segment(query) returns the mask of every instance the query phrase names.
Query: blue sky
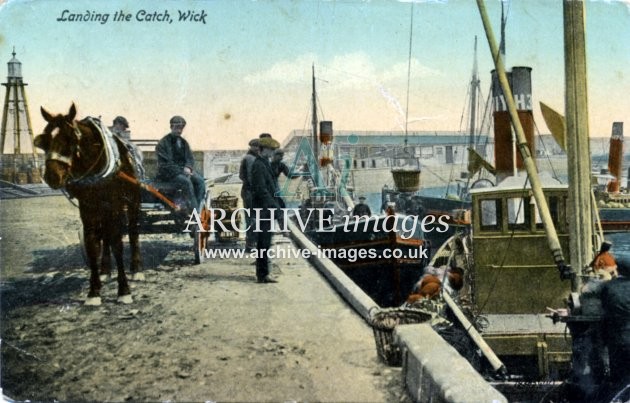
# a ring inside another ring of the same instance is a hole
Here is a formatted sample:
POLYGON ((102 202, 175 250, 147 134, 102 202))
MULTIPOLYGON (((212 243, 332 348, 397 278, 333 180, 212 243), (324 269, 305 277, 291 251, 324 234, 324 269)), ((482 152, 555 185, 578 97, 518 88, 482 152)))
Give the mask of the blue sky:
MULTIPOLYGON (((42 105, 52 112, 65 112, 74 100, 81 116, 101 116, 108 124, 119 113, 128 117, 135 138, 158 138, 167 133, 169 117, 178 113, 189 121, 185 133, 195 149, 244 148, 248 140, 265 131, 282 140, 294 129, 310 128, 311 66, 315 63, 319 100, 323 118, 333 121, 336 130, 400 130, 404 127, 411 12, 410 2, 386 1, 311 1, 301 0, 253 1, 240 0, 186 1, 7 0, 0 7, 0 63, 9 62, 14 45, 21 62, 35 133, 44 128, 38 107, 42 105), (98 13, 110 15, 107 23, 58 21, 65 9, 72 14, 98 13), (149 13, 168 11, 173 23, 138 21, 135 15, 143 9, 149 13), (205 22, 177 22, 178 10, 205 12, 205 22), (114 13, 121 10, 131 15, 131 22, 113 22, 114 13)), ((459 130, 472 68, 474 36, 478 36, 478 55, 482 92, 487 96, 492 65, 482 24, 474 0, 418 1, 413 7, 412 63, 409 102, 409 130, 459 130)), ((630 117, 630 1, 601 1, 586 1, 590 131, 592 136, 609 136, 613 121, 622 121, 630 117)), ((543 101, 560 111, 564 111, 562 2, 551 0, 513 0, 507 3, 507 66, 532 66, 534 102, 543 101)), ((487 0, 487 7, 498 37, 500 1, 487 0)), ((548 132, 537 110, 538 128, 543 133, 548 132)))

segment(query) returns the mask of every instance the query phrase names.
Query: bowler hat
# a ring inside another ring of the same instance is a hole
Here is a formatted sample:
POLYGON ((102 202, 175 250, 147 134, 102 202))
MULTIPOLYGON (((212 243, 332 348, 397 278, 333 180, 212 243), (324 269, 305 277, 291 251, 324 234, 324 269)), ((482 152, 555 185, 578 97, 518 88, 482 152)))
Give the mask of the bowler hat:
POLYGON ((260 139, 265 138, 270 138, 272 137, 271 134, 267 133, 261 133, 259 136, 260 139))
POLYGON ((260 146, 260 142, 259 139, 253 139, 249 141, 248 145, 251 147, 258 147, 260 146))

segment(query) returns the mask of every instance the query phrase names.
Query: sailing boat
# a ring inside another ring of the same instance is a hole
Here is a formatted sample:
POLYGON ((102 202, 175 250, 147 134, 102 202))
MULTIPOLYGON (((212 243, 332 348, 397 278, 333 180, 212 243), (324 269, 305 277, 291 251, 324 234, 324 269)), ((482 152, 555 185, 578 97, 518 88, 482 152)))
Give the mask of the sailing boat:
MULTIPOLYGON (((355 216, 351 213, 353 206, 350 187, 345 184, 343 175, 334 164, 339 161, 347 168, 351 165, 333 154, 334 135, 331 121, 318 121, 316 104, 317 100, 315 81, 315 70, 313 66, 312 91, 312 138, 310 146, 313 151, 312 156, 308 152, 306 164, 309 168, 304 177, 310 177, 307 197, 302 202, 299 215, 292 218, 296 222, 306 223, 305 234, 316 244, 326 251, 328 257, 352 280, 378 304, 383 307, 398 306, 410 292, 412 287, 428 260, 428 256, 423 252, 424 236, 420 225, 413 225, 414 220, 406 221, 404 216, 391 211, 385 214, 355 216)), ((300 159, 303 154, 298 150, 293 167, 305 165, 300 159)), ((343 170, 344 166, 338 167, 343 170)))
MULTIPOLYGON (((429 234, 428 239, 432 246, 432 254, 435 253, 435 249, 456 233, 469 231, 470 225, 470 219, 471 203, 469 191, 472 188, 494 185, 491 180, 481 175, 482 168, 491 173, 495 173, 494 167, 483 158, 476 145, 477 137, 480 132, 478 124, 478 105, 480 98, 480 82, 478 73, 477 52, 477 37, 475 37, 474 46, 474 60, 471 80, 469 87, 469 115, 468 136, 469 140, 468 155, 468 170, 461 173, 461 178, 456 181, 457 190, 455 195, 449 193, 452 185, 450 181, 445 193, 442 197, 425 195, 418 192, 419 186, 414 187, 406 186, 405 182, 399 179, 405 175, 411 178, 412 173, 402 170, 392 170, 395 185, 393 189, 386 185, 381 189, 381 198, 384 205, 388 202, 394 203, 396 210, 406 214, 417 215, 421 218, 428 216, 437 218, 442 216, 449 225, 448 230, 442 233, 436 232, 429 234), (476 180, 473 180, 474 175, 478 175, 476 180)), ((416 174, 420 175, 419 168, 416 174)))

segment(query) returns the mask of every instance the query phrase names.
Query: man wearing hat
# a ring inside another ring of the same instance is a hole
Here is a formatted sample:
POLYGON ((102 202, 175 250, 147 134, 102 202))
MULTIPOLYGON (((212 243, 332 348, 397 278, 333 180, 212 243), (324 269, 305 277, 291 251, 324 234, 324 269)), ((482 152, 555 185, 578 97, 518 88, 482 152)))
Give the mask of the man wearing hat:
POLYGON ((127 120, 124 116, 117 116, 113 121, 112 126, 108 128, 114 135, 123 140, 126 147, 132 154, 135 161, 134 166, 136 175, 140 179, 144 178, 143 157, 142 151, 133 143, 131 142, 130 137, 129 124, 127 120))
POLYGON ((371 216, 371 211, 369 207, 365 202, 366 198, 365 196, 360 196, 359 198, 359 202, 355 205, 352 211, 352 215, 355 216, 359 217, 364 216, 371 216))
POLYGON ((276 180, 273 174, 269 160, 273 154, 274 150, 279 148, 279 143, 270 137, 264 137, 259 139, 259 143, 260 152, 255 159, 252 168, 252 207, 255 209, 260 209, 258 222, 252 222, 252 225, 259 228, 257 235, 257 244, 256 275, 258 283, 274 283, 278 281, 269 276, 269 271, 268 251, 271 246, 271 240, 272 236, 271 227, 271 220, 272 212, 275 218, 280 214, 278 200, 275 195, 277 191, 276 180))
POLYGON ((610 376, 610 380, 612 384, 612 390, 617 390, 621 387, 630 384, 630 255, 619 255, 617 261, 618 277, 605 283, 602 287, 600 296, 604 315, 602 334, 608 348, 610 376))
POLYGON ((122 116, 117 116, 113 121, 112 126, 108 129, 114 134, 125 140, 129 141, 130 137, 129 124, 126 118, 122 116))
MULTIPOLYGON (((249 149, 248 151, 241 161, 239 172, 239 177, 242 182, 241 193, 241 197, 243 201, 243 206, 245 209, 252 209, 252 172, 253 164, 260 151, 258 139, 254 139, 249 142, 249 149)), ((246 233, 246 249, 250 250, 256 246, 256 234, 252 225, 251 215, 252 211, 250 210, 250 214, 246 214, 245 217, 246 226, 249 228, 246 233)))
POLYGON ((194 158, 190 147, 187 141, 182 137, 182 133, 186 124, 185 118, 179 116, 173 116, 170 120, 170 124, 171 132, 162 138, 156 147, 156 151, 158 162, 158 172, 157 179, 174 183, 184 189, 190 203, 190 208, 198 208, 200 202, 204 200, 205 194, 205 182, 202 176, 194 171, 194 158))
POLYGON ((277 182, 280 174, 284 174, 287 178, 290 172, 289 167, 282 161, 284 156, 284 151, 279 148, 275 150, 270 164, 275 177, 277 182))
POLYGON ((596 274, 601 276, 607 279, 617 276, 617 264, 614 258, 610 252, 612 245, 611 241, 605 241, 601 244, 599 253, 596 256, 591 264, 591 266, 596 274))

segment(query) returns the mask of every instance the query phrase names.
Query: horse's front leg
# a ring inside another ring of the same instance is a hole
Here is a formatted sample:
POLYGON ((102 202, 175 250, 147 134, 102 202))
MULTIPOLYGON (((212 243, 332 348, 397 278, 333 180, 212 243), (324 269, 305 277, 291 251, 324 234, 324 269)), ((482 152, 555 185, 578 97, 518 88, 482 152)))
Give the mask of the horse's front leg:
POLYGON ((111 277, 111 251, 109 238, 101 234, 102 238, 102 251, 100 268, 99 273, 101 282, 108 281, 111 277))
POLYGON ((90 287, 87 299, 85 305, 97 306, 101 305, 101 299, 100 295, 101 287, 101 283, 99 275, 99 260, 101 253, 101 237, 98 233, 100 227, 98 218, 95 214, 95 211, 84 211, 87 209, 81 209, 81 215, 83 226, 86 252, 90 271, 90 287))
POLYGON ((131 295, 131 291, 129 286, 124 268, 123 249, 123 230, 122 232, 124 214, 123 205, 120 203, 114 203, 111 219, 108 222, 105 234, 109 239, 112 250, 117 267, 118 297, 118 302, 127 304, 133 302, 131 295))

